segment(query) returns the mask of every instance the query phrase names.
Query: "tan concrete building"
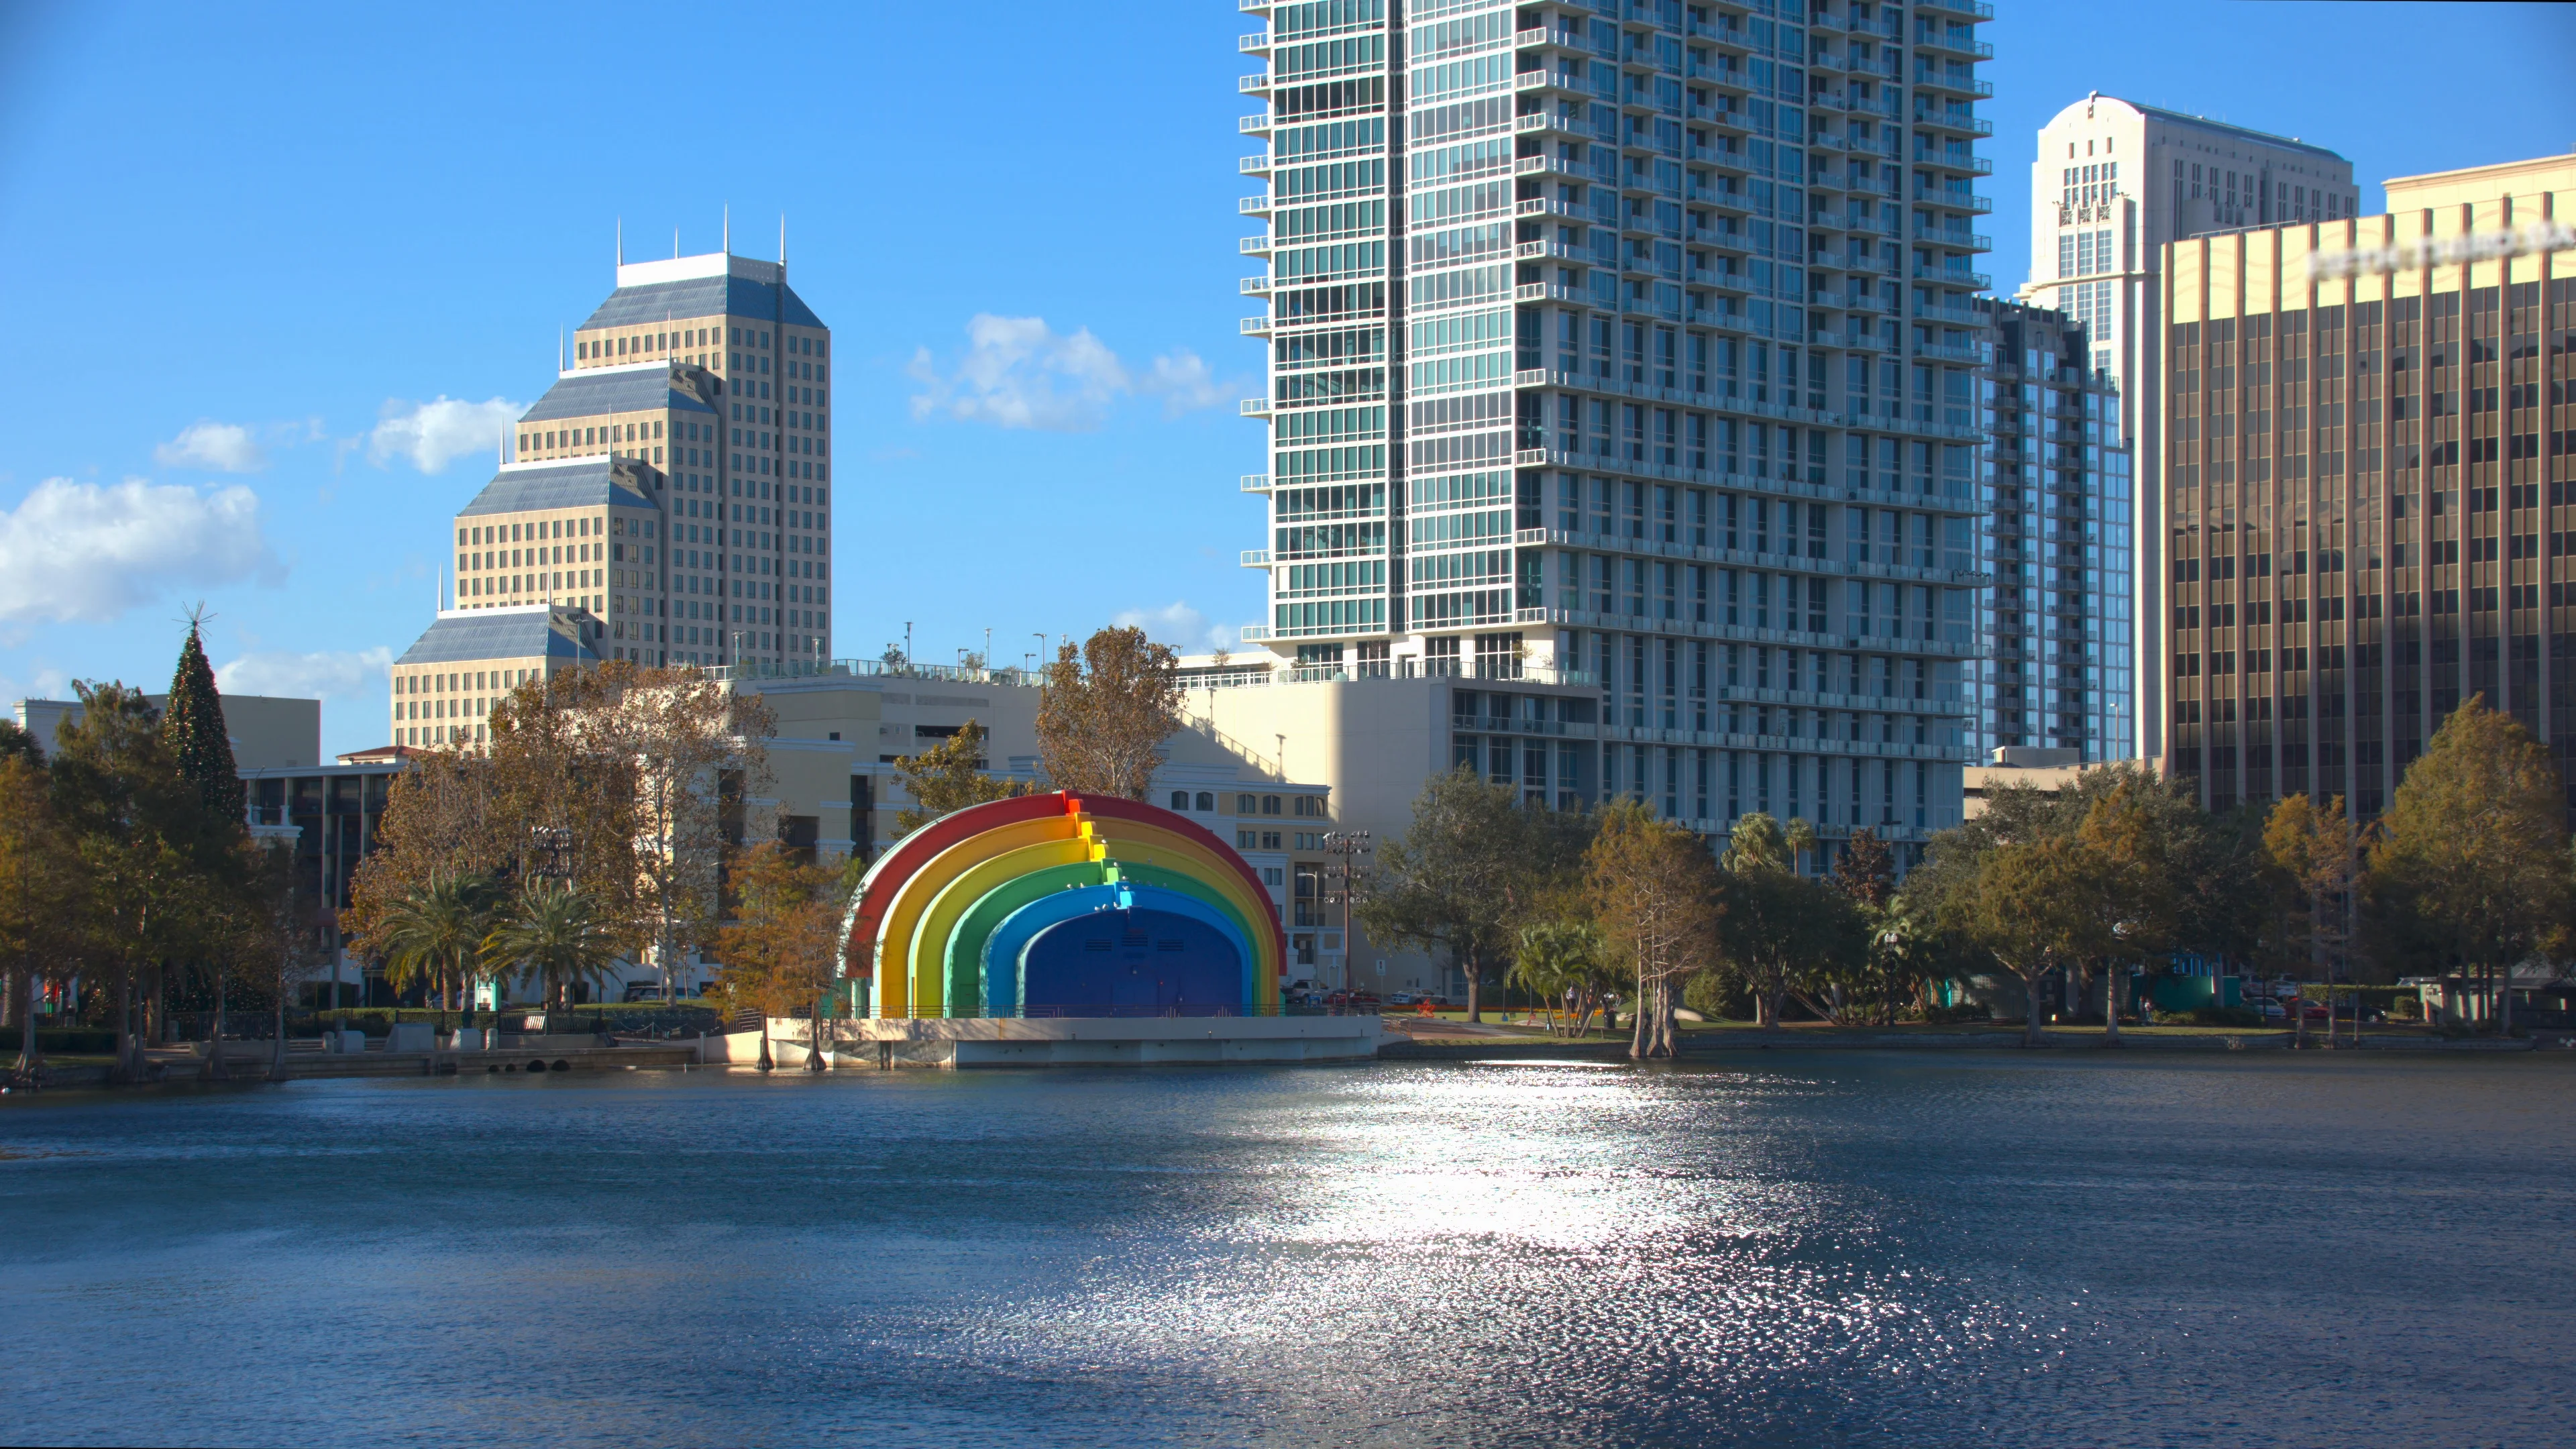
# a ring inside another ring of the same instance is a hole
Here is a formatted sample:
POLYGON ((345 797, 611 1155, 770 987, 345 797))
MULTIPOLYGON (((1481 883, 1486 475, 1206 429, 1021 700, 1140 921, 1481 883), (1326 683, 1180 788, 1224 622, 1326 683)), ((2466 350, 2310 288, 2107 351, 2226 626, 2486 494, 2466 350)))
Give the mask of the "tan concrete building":
MULTIPOLYGON (((320 700, 226 694, 221 697, 227 736, 238 769, 244 771, 315 766, 320 762, 320 700)), ((49 756, 56 747, 56 734, 63 725, 81 718, 85 708, 76 700, 20 700, 14 708, 19 725, 33 735, 49 756)), ((154 709, 167 708, 167 694, 145 696, 154 709)))
POLYGON ((504 695, 517 684, 600 662, 587 640, 597 626, 584 610, 541 604, 442 611, 435 622, 392 666, 391 743, 403 747, 488 744, 490 712, 504 695))
MULTIPOLYGON (((777 737, 768 746, 773 783, 767 797, 753 802, 778 811, 788 839, 830 859, 856 851, 872 857, 901 834, 896 818, 910 803, 895 762, 951 739, 971 721, 984 729, 992 774, 1041 783, 1036 723, 1039 689, 1020 671, 839 661, 821 673, 737 677, 733 687, 758 692, 778 719, 777 737)), ((1269 758, 1200 726, 1173 735, 1149 798, 1190 817, 1234 844, 1268 889, 1290 938, 1290 980, 1320 980, 1338 969, 1341 947, 1338 915, 1326 910, 1324 833, 1337 828, 1331 788, 1312 777, 1289 780, 1269 758)))
POLYGON ((455 524, 455 605, 460 611, 554 603, 587 612, 599 657, 653 664, 806 661, 830 658, 831 333, 787 284, 784 265, 723 254, 619 265, 616 290, 574 334, 570 363, 512 432, 509 461, 455 524))
POLYGON ((2376 814, 2435 727, 2472 693, 2509 712, 2550 744, 2564 771, 2576 763, 2576 670, 2567 662, 2576 587, 2563 576, 2576 522, 2576 372, 2576 156, 2556 156, 2388 181, 2388 215, 2255 227, 2169 244, 2162 263, 2166 445, 2159 484, 2166 509, 2171 642, 2160 661, 2170 700, 2167 764, 2213 808, 2296 793, 2346 796, 2359 815, 2376 814))

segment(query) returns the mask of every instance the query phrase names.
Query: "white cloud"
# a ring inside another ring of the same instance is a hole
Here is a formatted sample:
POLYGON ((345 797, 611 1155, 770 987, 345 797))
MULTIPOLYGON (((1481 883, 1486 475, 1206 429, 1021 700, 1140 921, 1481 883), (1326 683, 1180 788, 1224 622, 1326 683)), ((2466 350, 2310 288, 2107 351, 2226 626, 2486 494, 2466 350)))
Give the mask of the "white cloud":
POLYGON ((263 534, 260 499, 247 487, 234 485, 208 491, 131 479, 111 487, 53 477, 39 484, 12 512, 0 513, 0 621, 105 622, 178 586, 216 587, 254 578, 273 580, 283 573, 263 534))
POLYGON ((1140 372, 1127 366, 1086 327, 1068 335, 1055 332, 1043 318, 977 315, 966 325, 971 347, 952 372, 943 376, 928 348, 919 349, 906 372, 924 387, 910 402, 916 420, 937 416, 1025 429, 1084 431, 1099 427, 1115 402, 1125 396, 1160 396, 1167 415, 1221 404, 1224 392, 1203 360, 1185 349, 1156 358, 1140 372))
POLYGON ((1133 609, 1116 614, 1112 621, 1115 627, 1141 627, 1150 639, 1190 652, 1232 648, 1239 642, 1236 627, 1228 625, 1212 625, 1201 612, 1182 600, 1156 609, 1133 609))
POLYGON ((173 441, 156 446, 155 459, 165 466, 237 473, 256 471, 266 466, 267 456, 248 427, 202 419, 183 429, 173 441))
POLYGON ((406 408, 402 401, 387 401, 382 419, 368 437, 369 459, 381 467, 391 458, 402 457, 424 474, 440 473, 456 456, 477 452, 497 453, 498 444, 528 405, 496 397, 479 404, 442 397, 406 408))
POLYGON ((216 669, 218 685, 223 693, 308 698, 354 697, 370 694, 389 673, 392 655, 387 647, 366 650, 310 653, 254 652, 232 660, 216 669))

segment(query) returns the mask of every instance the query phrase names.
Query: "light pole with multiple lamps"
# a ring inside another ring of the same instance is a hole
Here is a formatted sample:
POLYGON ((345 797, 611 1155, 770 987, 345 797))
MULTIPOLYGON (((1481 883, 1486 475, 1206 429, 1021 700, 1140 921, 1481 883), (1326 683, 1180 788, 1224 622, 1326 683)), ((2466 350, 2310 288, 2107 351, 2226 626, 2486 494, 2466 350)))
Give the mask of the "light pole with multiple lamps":
POLYGON ((1330 860, 1326 867, 1326 876, 1329 883, 1327 902, 1340 905, 1341 927, 1342 990, 1353 991, 1351 913, 1356 897, 1364 887, 1366 876, 1365 858, 1373 852, 1370 831, 1328 832, 1322 836, 1323 849, 1330 860))

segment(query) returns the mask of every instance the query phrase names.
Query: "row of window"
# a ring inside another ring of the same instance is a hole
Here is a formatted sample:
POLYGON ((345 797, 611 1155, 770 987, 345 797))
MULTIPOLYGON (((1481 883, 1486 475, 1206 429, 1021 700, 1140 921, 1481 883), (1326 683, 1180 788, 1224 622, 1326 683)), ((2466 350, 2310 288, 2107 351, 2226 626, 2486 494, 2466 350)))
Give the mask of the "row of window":
MULTIPOLYGON (((1327 801, 1319 796, 1239 793, 1235 797, 1233 814, 1248 816, 1256 815, 1279 816, 1285 811, 1298 817, 1324 818, 1328 815, 1327 801)), ((1169 807, 1176 812, 1212 813, 1218 810, 1219 792, 1175 790, 1169 793, 1169 807)))
MULTIPOLYGON (((625 333, 576 339, 576 360, 601 364, 612 360, 665 354, 684 349, 720 346, 766 348, 772 344, 768 330, 739 327, 704 327, 680 330, 625 333)), ((790 351, 820 358, 828 355, 828 340, 807 336, 789 336, 785 342, 790 351)))

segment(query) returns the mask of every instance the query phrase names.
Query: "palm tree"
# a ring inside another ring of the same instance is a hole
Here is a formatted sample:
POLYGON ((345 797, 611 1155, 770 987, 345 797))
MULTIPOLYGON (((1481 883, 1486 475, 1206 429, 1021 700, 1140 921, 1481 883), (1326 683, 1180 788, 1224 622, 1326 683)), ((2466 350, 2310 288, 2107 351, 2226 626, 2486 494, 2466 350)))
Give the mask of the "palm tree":
POLYGON ((481 941, 482 960, 494 971, 512 971, 544 982, 549 1003, 568 1004, 574 982, 603 980, 620 954, 618 932, 586 893, 550 877, 538 876, 529 879, 481 941))
POLYGON ((461 987, 472 979, 482 944, 489 931, 494 906, 492 882, 482 876, 440 870, 394 905, 377 936, 386 951, 386 979, 399 990, 422 978, 435 983, 441 992, 441 1031, 451 982, 461 987))
POLYGON ((1587 1028, 1594 1009, 1609 985, 1610 967, 1599 929, 1590 922, 1550 920, 1525 926, 1520 933, 1518 951, 1506 984, 1519 986, 1564 1009, 1568 1036, 1578 1036, 1587 1028))

